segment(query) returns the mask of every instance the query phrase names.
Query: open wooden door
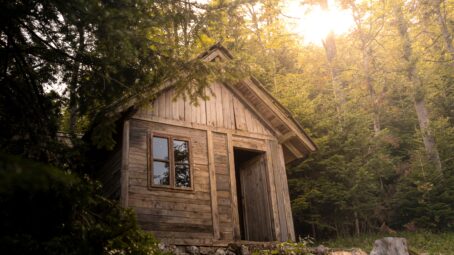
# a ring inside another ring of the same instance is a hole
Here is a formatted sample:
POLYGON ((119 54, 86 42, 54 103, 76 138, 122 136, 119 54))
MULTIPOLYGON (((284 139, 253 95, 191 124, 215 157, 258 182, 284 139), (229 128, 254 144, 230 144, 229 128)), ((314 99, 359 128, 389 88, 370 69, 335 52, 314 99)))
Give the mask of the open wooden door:
MULTIPOLYGON (((272 223, 270 213, 270 209, 268 183, 266 173, 266 167, 265 152, 244 152, 236 163, 239 209, 240 221, 241 225, 242 239, 252 241, 273 241, 272 223)), ((237 155, 242 152, 237 151, 237 155)))

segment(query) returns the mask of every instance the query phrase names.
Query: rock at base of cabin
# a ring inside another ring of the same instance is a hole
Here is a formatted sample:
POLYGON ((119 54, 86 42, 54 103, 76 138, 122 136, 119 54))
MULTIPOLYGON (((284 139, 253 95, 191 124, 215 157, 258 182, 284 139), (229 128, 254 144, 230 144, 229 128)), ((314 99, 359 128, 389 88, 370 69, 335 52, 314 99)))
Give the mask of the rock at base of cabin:
POLYGON ((330 249, 322 245, 320 245, 316 247, 313 251, 314 254, 319 255, 323 255, 328 254, 329 250, 330 249))
POLYGON ((238 254, 239 253, 241 248, 240 245, 239 245, 235 243, 230 243, 227 248, 227 250, 231 251, 236 254, 238 254))
POLYGON ((178 255, 188 255, 188 253, 186 253, 186 250, 184 246, 176 246, 176 248, 174 250, 173 254, 178 255))
POLYGON ((218 248, 215 253, 215 255, 226 255, 226 250, 222 248, 218 248))
POLYGON ((162 251, 164 251, 166 248, 167 247, 165 243, 159 243, 158 245, 158 249, 162 251))
POLYGON ((199 247, 199 253, 202 255, 210 255, 215 254, 215 251, 213 247, 199 247))
POLYGON ((241 255, 250 255, 249 248, 249 247, 245 245, 241 245, 240 252, 241 255))
POLYGON ((406 238, 386 237, 382 239, 380 239, 375 241, 373 249, 370 254, 371 255, 409 255, 406 238))
POLYGON ((367 253, 360 249, 355 249, 357 248, 353 249, 349 251, 334 251, 329 253, 329 255, 367 255, 367 253))
POLYGON ((186 252, 192 255, 199 255, 200 253, 200 251, 198 247, 196 246, 187 246, 186 248, 186 252))
POLYGON ((158 249, 163 252, 166 253, 175 254, 177 251, 177 246, 173 245, 169 245, 165 243, 159 243, 158 245, 158 249))
POLYGON ((226 250, 226 255, 236 255, 236 253, 235 252, 230 250, 226 250))

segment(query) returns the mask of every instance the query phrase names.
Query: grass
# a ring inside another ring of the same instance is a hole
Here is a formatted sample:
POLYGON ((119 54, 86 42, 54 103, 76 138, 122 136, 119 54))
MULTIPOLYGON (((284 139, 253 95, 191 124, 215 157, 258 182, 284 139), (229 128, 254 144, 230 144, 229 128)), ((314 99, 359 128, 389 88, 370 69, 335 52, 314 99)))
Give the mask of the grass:
POLYGON ((410 249, 419 253, 427 253, 431 255, 454 255, 454 232, 448 233, 413 232, 399 232, 393 235, 375 234, 364 235, 357 237, 343 237, 322 242, 319 244, 332 248, 344 248, 348 249, 353 247, 360 248, 368 253, 372 250, 373 244, 375 240, 380 239, 386 236, 401 237, 406 238, 410 249))

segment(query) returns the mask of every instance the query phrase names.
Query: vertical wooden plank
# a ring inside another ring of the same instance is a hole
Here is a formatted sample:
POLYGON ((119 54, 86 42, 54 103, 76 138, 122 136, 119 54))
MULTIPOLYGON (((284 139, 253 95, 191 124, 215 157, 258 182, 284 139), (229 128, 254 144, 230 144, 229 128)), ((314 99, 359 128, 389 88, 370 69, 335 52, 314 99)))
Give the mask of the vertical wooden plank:
POLYGON ((215 83, 213 87, 216 94, 215 105, 216 105, 215 109, 216 113, 216 126, 219 127, 224 127, 223 107, 222 100, 222 94, 221 85, 215 83))
POLYGON ((275 183, 276 191, 278 215, 280 230, 281 234, 278 240, 281 241, 287 241, 289 240, 287 224, 286 215, 286 210, 284 202, 285 198, 283 187, 283 182, 280 169, 282 168, 281 163, 279 157, 278 147, 276 141, 269 141, 271 147, 271 151, 270 151, 272 159, 273 165, 273 171, 275 183))
POLYGON ((153 113, 152 111, 151 116, 159 116, 159 106, 158 102, 159 102, 157 98, 155 98, 155 100, 153 102, 153 113))
POLYGON ((247 131, 252 132, 253 123, 252 122, 252 116, 249 110, 245 110, 245 126, 247 131))
POLYGON ((220 238, 219 221, 219 216, 217 198, 216 180, 215 171, 214 151, 213 142, 213 135, 211 131, 207 129, 207 137, 209 168, 210 183, 211 203, 211 210, 212 214, 213 230, 214 240, 218 240, 220 238))
POLYGON ((159 101, 157 97, 153 102, 153 111, 152 116, 159 116, 159 101))
POLYGON ((262 125, 262 124, 255 115, 254 118, 255 124, 255 128, 254 132, 256 133, 260 133, 260 128, 262 125))
POLYGON ((238 98, 233 97, 233 102, 235 117, 235 121, 236 129, 241 130, 246 130, 245 123, 245 118, 244 114, 245 109, 241 102, 237 99, 238 98))
POLYGON ((169 90, 165 92, 165 118, 168 119, 172 119, 172 94, 173 90, 169 90))
POLYGON ((151 102, 147 104, 142 107, 143 109, 144 107, 142 114, 144 115, 141 115, 147 117, 151 116, 153 110, 152 108, 152 104, 151 102))
POLYGON ((121 171, 120 182, 120 202, 121 206, 125 208, 128 207, 129 179, 128 171, 129 161, 129 125, 130 127, 129 121, 125 121, 123 126, 122 149, 121 171))
POLYGON ((274 171, 276 171, 276 169, 273 164, 272 154, 273 152, 270 141, 268 141, 268 151, 266 152, 267 166, 267 174, 268 184, 270 192, 270 204, 272 208, 272 218, 274 229, 275 240, 280 240, 281 232, 279 221, 279 215, 277 201, 276 188, 275 184, 276 186, 274 175, 274 171))
POLYGON ((193 107, 191 103, 190 105, 190 101, 187 97, 187 99, 185 99, 184 106, 184 120, 187 122, 191 122, 192 120, 192 107, 193 107))
POLYGON ((198 123, 206 125, 207 124, 206 109, 206 101, 202 99, 199 100, 200 106, 199 105, 200 112, 199 110, 200 114, 199 112, 200 115, 200 118, 198 123))
POLYGON ((192 108, 191 115, 191 122, 196 123, 200 123, 200 104, 196 105, 191 105, 191 110, 192 108))
POLYGON ((171 119, 175 120, 179 120, 179 113, 178 100, 174 98, 175 93, 172 89, 171 97, 170 95, 171 105, 171 109, 172 115, 171 119))
POLYGON ((293 219, 292 215, 291 206, 288 187, 288 183, 285 166, 285 163, 283 155, 283 150, 282 145, 278 144, 277 143, 278 160, 280 167, 281 172, 280 175, 282 179, 282 185, 284 196, 284 201, 286 218, 288 235, 289 240, 295 241, 295 236, 293 219))
POLYGON ((222 103, 223 109, 222 107, 224 118, 224 127, 230 129, 234 129, 234 121, 233 104, 231 92, 223 85, 221 85, 222 95, 222 103))
POLYGON ((166 107, 165 100, 165 96, 166 95, 162 94, 157 98, 159 106, 158 108, 159 112, 158 111, 158 116, 164 118, 165 116, 165 111, 166 107))
POLYGON ((235 168, 234 155, 232 139, 232 135, 229 133, 227 134, 227 138, 228 158, 231 189, 232 215, 232 222, 234 233, 234 240, 240 240, 241 238, 238 207, 237 194, 236 177, 235 168))
POLYGON ((210 99, 206 101, 206 111, 207 125, 211 126, 215 126, 216 124, 216 110, 215 99, 215 95, 209 95, 210 99))
POLYGON ((183 98, 183 97, 179 96, 181 97, 178 97, 177 101, 178 113, 178 120, 184 120, 185 116, 185 102, 183 98))
POLYGON ((261 154, 254 157, 241 165, 239 170, 241 181, 242 195, 244 207, 243 210, 243 214, 245 221, 244 227, 246 239, 252 241, 273 241, 273 235, 270 206, 269 203, 269 190, 266 184, 266 162, 265 155, 261 154))

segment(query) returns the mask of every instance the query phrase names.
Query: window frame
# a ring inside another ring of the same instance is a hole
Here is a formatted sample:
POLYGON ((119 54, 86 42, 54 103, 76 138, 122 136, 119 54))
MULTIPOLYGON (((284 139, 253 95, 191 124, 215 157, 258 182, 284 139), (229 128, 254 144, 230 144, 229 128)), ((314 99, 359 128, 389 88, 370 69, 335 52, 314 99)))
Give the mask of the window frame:
POLYGON ((194 191, 193 171, 194 171, 193 163, 192 150, 192 140, 188 137, 166 133, 160 132, 153 132, 149 131, 147 137, 147 157, 148 187, 150 189, 169 189, 177 191, 194 191), (167 161, 159 159, 156 159, 156 161, 163 162, 169 162, 169 185, 154 184, 153 179, 153 163, 155 160, 153 157, 153 137, 166 138, 168 141, 168 150, 169 160, 167 161), (188 161, 190 181, 190 187, 180 187, 176 186, 175 174, 176 174, 175 166, 176 166, 174 153, 173 146, 174 140, 178 140, 187 142, 189 151, 188 156, 188 161))

